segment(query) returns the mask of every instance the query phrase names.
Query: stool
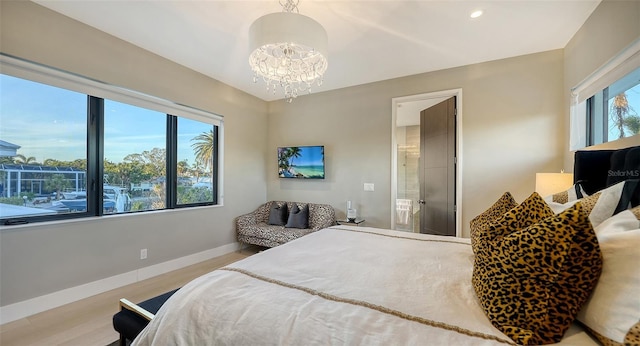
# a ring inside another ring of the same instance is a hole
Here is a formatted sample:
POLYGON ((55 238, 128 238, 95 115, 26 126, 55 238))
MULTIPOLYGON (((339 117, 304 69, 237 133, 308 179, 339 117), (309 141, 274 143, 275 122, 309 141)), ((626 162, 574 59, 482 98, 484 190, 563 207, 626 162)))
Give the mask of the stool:
POLYGON ((144 329, 160 308, 167 300, 171 296, 179 289, 176 289, 144 301, 138 304, 134 304, 126 299, 120 299, 120 306, 121 310, 113 316, 113 327, 120 335, 119 344, 122 346, 127 346, 127 340, 132 341, 136 338, 139 333, 144 329))

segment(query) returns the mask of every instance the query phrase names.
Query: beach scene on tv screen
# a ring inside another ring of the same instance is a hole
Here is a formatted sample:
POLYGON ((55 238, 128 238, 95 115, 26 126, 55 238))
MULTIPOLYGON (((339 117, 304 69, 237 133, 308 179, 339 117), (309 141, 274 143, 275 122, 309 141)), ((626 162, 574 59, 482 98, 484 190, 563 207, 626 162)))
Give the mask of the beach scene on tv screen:
POLYGON ((320 179, 324 179, 324 146, 301 146, 299 147, 282 147, 278 148, 278 157, 279 177, 284 178, 320 179))

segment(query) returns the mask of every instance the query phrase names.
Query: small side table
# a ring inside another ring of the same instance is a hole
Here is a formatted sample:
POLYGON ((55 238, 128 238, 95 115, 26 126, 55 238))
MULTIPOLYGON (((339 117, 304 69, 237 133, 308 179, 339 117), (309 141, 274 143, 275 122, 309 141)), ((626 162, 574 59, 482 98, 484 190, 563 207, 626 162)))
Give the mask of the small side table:
POLYGON ((365 220, 363 219, 355 219, 354 221, 350 221, 346 219, 344 220, 338 220, 336 221, 338 225, 346 225, 355 226, 359 226, 365 222, 365 220))

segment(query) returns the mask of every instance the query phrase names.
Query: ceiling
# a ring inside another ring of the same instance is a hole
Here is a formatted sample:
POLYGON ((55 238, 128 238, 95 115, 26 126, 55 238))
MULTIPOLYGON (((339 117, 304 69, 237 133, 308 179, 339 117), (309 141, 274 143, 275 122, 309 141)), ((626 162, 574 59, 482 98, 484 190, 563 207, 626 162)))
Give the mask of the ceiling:
MULTIPOLYGON (((601 0, 508 0, 470 1, 436 0, 412 1, 388 0, 366 1, 336 1, 300 0, 299 13, 317 20, 326 29, 329 40, 329 67, 325 75, 323 85, 312 89, 313 93, 448 68, 544 51, 563 48, 597 6, 601 0), (480 8, 484 13, 479 18, 471 19, 470 14, 480 8)), ((262 15, 282 11, 277 0, 250 1, 240 0, 214 1, 210 0, 192 1, 148 0, 144 1, 102 0, 87 1, 69 0, 36 0, 35 2, 70 17, 267 101, 283 98, 282 93, 268 93, 263 82, 254 83, 249 64, 248 31, 251 23, 262 15)))

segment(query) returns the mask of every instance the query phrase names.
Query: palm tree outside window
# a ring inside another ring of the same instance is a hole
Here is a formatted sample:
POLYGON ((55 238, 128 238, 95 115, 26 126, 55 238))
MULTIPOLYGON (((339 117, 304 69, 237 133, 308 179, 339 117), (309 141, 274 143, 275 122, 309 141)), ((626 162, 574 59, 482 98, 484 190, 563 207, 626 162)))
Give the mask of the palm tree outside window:
POLYGON ((587 145, 595 145, 628 137, 640 134, 640 116, 637 114, 640 109, 640 68, 636 68, 635 70, 594 95, 587 100, 587 145))

